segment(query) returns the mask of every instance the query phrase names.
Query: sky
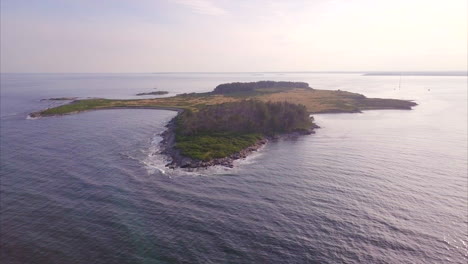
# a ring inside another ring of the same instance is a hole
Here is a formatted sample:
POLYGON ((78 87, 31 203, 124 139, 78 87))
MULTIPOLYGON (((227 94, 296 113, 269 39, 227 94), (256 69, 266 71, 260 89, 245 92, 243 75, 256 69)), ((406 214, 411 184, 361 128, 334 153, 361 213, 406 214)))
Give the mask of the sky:
POLYGON ((467 34, 468 9, 466 0, 251 0, 15 0, 0 0, 0 72, 130 72, 240 72, 273 71, 433 71, 467 70, 467 34))

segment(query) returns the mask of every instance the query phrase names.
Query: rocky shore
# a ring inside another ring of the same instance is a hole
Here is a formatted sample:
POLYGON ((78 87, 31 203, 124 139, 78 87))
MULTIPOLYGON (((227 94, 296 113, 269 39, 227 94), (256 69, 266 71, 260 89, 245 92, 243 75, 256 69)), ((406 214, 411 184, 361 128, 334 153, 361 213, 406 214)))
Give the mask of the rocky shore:
POLYGON ((282 139, 292 139, 302 135, 308 135, 316 132, 313 130, 320 127, 314 124, 307 130, 295 132, 269 137, 264 137, 263 139, 259 140, 252 145, 227 157, 213 159, 206 161, 197 160, 181 155, 180 151, 175 146, 175 130, 176 126, 174 117, 166 126, 167 128, 161 135, 163 139, 160 143, 160 153, 169 156, 172 160, 165 166, 172 169, 179 168, 188 168, 192 169, 201 168, 206 168, 212 166, 223 166, 231 168, 233 167, 233 162, 238 159, 246 158, 251 153, 256 151, 267 143, 267 142, 282 139))

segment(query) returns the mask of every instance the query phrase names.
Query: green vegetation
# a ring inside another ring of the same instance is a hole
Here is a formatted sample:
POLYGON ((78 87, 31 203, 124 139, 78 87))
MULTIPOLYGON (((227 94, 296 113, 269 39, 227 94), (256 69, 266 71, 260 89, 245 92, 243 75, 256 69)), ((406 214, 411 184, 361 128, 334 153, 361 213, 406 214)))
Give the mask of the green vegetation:
POLYGON ((277 81, 279 82, 271 81, 259 81, 257 82, 247 82, 243 83, 239 82, 221 84, 216 87, 212 93, 214 94, 237 95, 250 95, 266 93, 271 93, 285 91, 293 89, 311 89, 307 83, 303 82, 293 82, 277 81))
POLYGON ((141 93, 135 94, 138 96, 153 95, 164 95, 170 93, 166 91, 152 91, 154 92, 141 93))
POLYGON ((284 102, 272 103, 266 103, 254 100, 248 100, 237 102, 220 104, 206 107, 196 112, 188 110, 180 114, 177 118, 176 125, 176 147, 180 150, 182 155, 204 161, 212 159, 225 157, 240 151, 254 144, 259 140, 266 136, 282 133, 301 131, 301 132, 308 131, 313 127, 313 123, 305 107, 304 106, 284 102))
POLYGON ((84 111, 89 109, 93 109, 102 108, 108 105, 112 102, 112 100, 104 99, 91 99, 87 100, 81 100, 73 101, 72 103, 63 105, 45 110, 39 113, 44 116, 51 115, 59 115, 71 113, 76 112, 84 111))
POLYGON ((78 98, 76 97, 55 97, 57 98, 41 99, 41 101, 47 100, 52 101, 56 101, 71 100, 75 100, 78 98))
POLYGON ((176 139, 176 147, 180 150, 182 155, 198 160, 206 161, 217 158, 223 158, 229 156, 253 145, 259 140, 263 138, 263 136, 259 134, 248 134, 230 133, 224 132, 226 133, 206 133, 188 136, 177 134, 176 139))
POLYGON ((278 133, 285 133, 297 131, 303 131, 309 129, 313 124, 308 112, 304 106, 285 102, 264 102, 256 100, 245 100, 237 102, 219 104, 205 107, 196 112, 188 110, 180 114, 177 121, 178 133, 186 135, 196 135, 202 133, 224 132, 247 133, 259 133, 267 135, 272 135, 278 133))

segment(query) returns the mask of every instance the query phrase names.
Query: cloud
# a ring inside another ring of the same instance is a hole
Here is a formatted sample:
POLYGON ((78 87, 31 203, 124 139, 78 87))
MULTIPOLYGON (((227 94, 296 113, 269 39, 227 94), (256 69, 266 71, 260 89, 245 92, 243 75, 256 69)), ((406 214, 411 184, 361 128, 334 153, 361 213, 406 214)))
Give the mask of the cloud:
POLYGON ((200 14, 208 15, 217 16, 223 15, 227 13, 226 10, 223 9, 217 6, 210 1, 206 0, 173 0, 174 2, 192 10, 194 12, 200 14))

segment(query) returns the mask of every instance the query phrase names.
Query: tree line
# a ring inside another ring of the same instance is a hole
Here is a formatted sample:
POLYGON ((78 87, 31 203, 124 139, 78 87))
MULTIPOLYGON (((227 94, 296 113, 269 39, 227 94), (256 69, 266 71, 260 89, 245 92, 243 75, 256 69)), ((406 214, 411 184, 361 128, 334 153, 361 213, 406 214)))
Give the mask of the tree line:
POLYGON ((244 101, 220 104, 205 107, 196 112, 187 110, 180 114, 177 120, 178 128, 178 133, 185 135, 194 135, 202 133, 224 132, 247 133, 261 133, 267 135, 279 133, 285 133, 294 131, 307 129, 312 126, 312 120, 307 111, 305 106, 284 102, 265 102, 254 100, 246 100, 244 101))
POLYGON ((218 85, 214 90, 213 93, 218 94, 224 94, 244 92, 252 92, 258 89, 272 89, 283 88, 287 89, 300 88, 310 88, 308 83, 302 82, 273 81, 259 81, 257 82, 237 82, 222 84, 218 85))

